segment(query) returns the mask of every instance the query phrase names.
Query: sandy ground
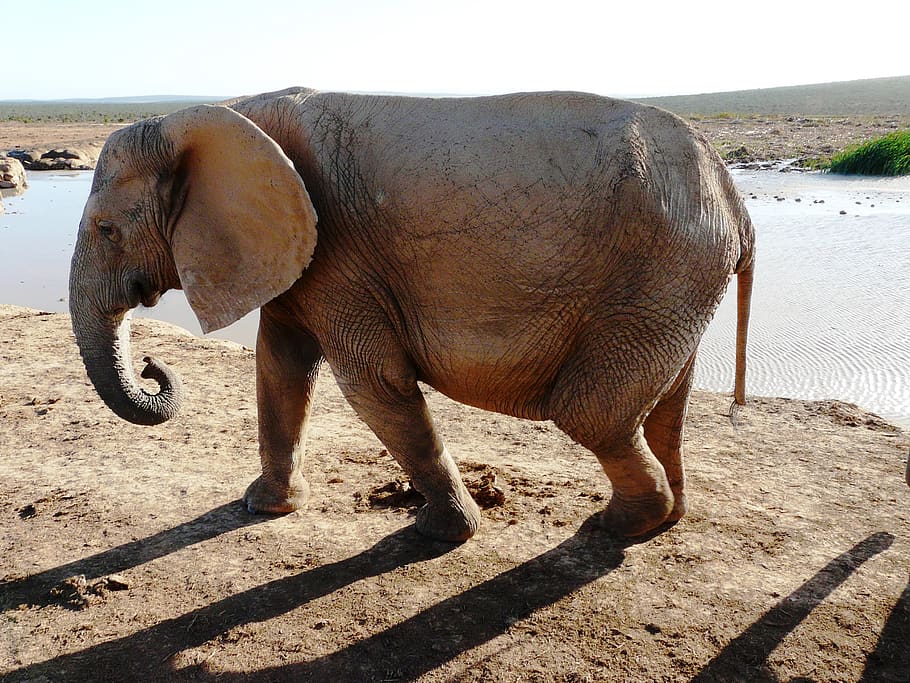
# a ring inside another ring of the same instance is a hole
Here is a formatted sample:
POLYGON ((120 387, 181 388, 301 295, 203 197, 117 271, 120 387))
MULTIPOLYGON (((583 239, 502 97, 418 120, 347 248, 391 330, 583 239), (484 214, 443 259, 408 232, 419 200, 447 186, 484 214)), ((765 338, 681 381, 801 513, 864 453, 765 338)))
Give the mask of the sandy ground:
POLYGON ((848 404, 753 398, 731 425, 728 396, 695 394, 686 443, 692 513, 676 526, 636 545, 615 542, 597 526, 610 489, 594 458, 547 423, 520 421, 467 408, 428 390, 432 411, 471 488, 486 507, 480 534, 462 546, 426 541, 411 528, 417 503, 396 465, 342 399, 327 369, 321 377, 305 469, 314 494, 307 510, 277 518, 250 516, 237 499, 258 470, 253 352, 235 344, 196 338, 162 322, 134 321, 134 352, 159 354, 180 371, 189 392, 188 405, 176 420, 155 428, 134 427, 118 419, 102 405, 86 379, 65 316, 0 305, 0 539, 0 675, 4 681, 135 680, 595 681, 696 680, 907 681, 910 665, 910 492, 902 477, 909 436, 848 404))
POLYGON ((728 162, 745 163, 784 160, 798 160, 806 162, 829 157, 846 148, 897 130, 910 129, 910 116, 801 117, 748 115, 736 117, 699 117, 691 120, 692 124, 709 139, 728 162))
POLYGON ((127 124, 80 123, 24 123, 16 121, 0 121, 0 152, 4 153, 12 149, 31 150, 45 150, 69 147, 92 152, 95 158, 109 135, 127 124))
MULTIPOLYGON (((307 510, 277 518, 248 516, 237 499, 258 471, 253 352, 231 343, 199 339, 162 323, 134 322, 135 352, 160 354, 182 374, 191 398, 178 420, 155 428, 138 428, 117 419, 100 402, 86 379, 65 317, 0 305, 0 678, 4 681, 134 680, 597 681, 910 681, 910 492, 902 477, 910 436, 847 403, 752 398, 733 425, 727 415, 730 397, 696 392, 688 421, 687 456, 692 513, 678 525, 639 544, 616 543, 597 526, 611 489, 594 458, 547 423, 524 422, 460 406, 428 390, 433 413, 474 494, 486 507, 479 536, 460 546, 425 541, 411 529, 417 502, 396 465, 342 399, 327 369, 321 378, 305 469, 314 494, 307 510)), ((755 121, 716 119, 695 122, 716 144, 760 150, 748 160, 812 155, 837 136, 869 137, 871 119, 811 126, 783 119, 755 121)), ((47 129, 0 122, 0 148, 100 145, 114 126, 62 125, 47 129)))
MULTIPOLYGON (((733 162, 755 162, 785 159, 811 159, 826 157, 846 147, 895 130, 910 128, 910 116, 798 117, 749 115, 737 116, 694 117, 689 121, 710 139, 726 160, 733 162)), ((0 153, 13 148, 45 150, 68 147, 87 151, 95 159, 109 134, 126 124, 24 123, 13 121, 1 121, 0 126, 0 153)))

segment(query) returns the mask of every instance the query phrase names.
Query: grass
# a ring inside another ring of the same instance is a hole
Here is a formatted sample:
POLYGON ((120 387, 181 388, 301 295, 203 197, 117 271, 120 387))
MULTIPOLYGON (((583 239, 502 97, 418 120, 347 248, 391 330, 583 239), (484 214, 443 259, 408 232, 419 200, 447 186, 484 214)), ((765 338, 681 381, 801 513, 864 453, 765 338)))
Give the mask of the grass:
POLYGON ((910 115, 910 75, 906 76, 831 83, 714 93, 644 98, 632 98, 646 103, 655 105, 681 115, 751 114, 809 116, 910 115))
POLYGON ((910 130, 894 132, 847 149, 832 158, 828 167, 828 172, 844 174, 897 176, 910 174, 910 130))
POLYGON ((184 101, 141 103, 103 102, 77 103, 63 102, 9 102, 0 102, 0 121, 17 121, 23 123, 128 123, 162 114, 168 114, 196 103, 184 101))

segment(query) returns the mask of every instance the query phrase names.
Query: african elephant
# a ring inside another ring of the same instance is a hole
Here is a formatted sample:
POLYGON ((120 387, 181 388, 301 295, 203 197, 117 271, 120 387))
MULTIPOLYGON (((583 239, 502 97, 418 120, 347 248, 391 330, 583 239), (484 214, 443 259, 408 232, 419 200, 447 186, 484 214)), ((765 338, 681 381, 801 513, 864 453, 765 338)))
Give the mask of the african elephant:
POLYGON ((548 93, 453 99, 351 95, 296 88, 234 101, 228 106, 198 106, 132 125, 111 135, 101 154, 75 246, 69 289, 73 327, 88 375, 108 407, 130 422, 153 425, 174 416, 182 399, 179 381, 166 365, 147 358, 142 375, 158 380, 158 394, 139 387, 130 364, 128 311, 139 304, 153 306, 163 291, 182 287, 205 332, 220 328, 261 306, 256 354, 261 474, 243 495, 250 511, 282 514, 303 506, 310 491, 300 471, 315 378, 325 359, 347 400, 392 454, 426 500, 415 524, 424 535, 458 542, 474 535, 480 515, 432 423, 418 381, 462 403, 531 420, 550 420, 598 458, 614 489, 603 520, 616 535, 637 536, 680 518, 686 510, 681 443, 697 345, 733 273, 739 274, 736 400, 744 403, 745 344, 753 262, 754 226, 719 156, 683 120, 657 108, 585 94, 548 93))

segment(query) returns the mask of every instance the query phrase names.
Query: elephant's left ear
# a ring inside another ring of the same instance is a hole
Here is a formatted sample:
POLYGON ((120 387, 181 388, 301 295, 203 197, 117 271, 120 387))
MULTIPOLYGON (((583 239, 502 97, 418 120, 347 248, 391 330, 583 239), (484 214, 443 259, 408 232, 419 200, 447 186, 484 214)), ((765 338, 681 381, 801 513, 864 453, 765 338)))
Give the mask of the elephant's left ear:
POLYGON ((170 114, 161 120, 161 133, 176 151, 170 186, 175 218, 170 243, 182 286, 205 333, 224 327, 286 291, 300 276, 309 263, 316 245, 316 214, 302 180, 278 144, 250 120, 227 107, 202 105, 170 114))

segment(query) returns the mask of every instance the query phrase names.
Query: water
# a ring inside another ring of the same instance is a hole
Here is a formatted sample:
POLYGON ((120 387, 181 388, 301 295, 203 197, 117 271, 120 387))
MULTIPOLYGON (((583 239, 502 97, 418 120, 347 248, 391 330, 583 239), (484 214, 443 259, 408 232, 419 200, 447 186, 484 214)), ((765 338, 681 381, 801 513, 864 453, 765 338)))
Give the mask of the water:
MULTIPOLYGON (((910 428, 910 179, 849 179, 819 174, 734 171, 734 179, 744 195, 757 230, 757 259, 750 338, 748 390, 750 394, 814 399, 835 398, 853 402, 910 428)), ((67 312, 68 269, 78 223, 91 180, 91 174, 29 174, 30 189, 22 196, 4 199, 6 214, 0 214, 0 301, 52 311, 67 312)), ((704 339, 696 372, 696 387, 715 391, 732 390, 735 330, 735 287, 731 287, 704 339)), ((169 292, 156 308, 136 313, 176 323, 198 335, 202 332, 182 292, 169 292)), ((258 317, 255 312, 229 327, 209 335, 254 346, 258 317)))
MULTIPOLYGON (((748 357, 748 393, 812 399, 836 398, 856 403, 905 426, 910 426, 910 178, 862 179, 813 174, 758 172, 733 172, 738 187, 746 193, 746 203, 757 230, 757 256, 748 357)), ((733 374, 735 326, 735 289, 732 285, 705 337, 696 372, 696 385, 709 390, 729 391, 733 374)))
MULTIPOLYGON (((53 312, 68 312, 68 286, 70 263, 82 210, 90 189, 93 174, 89 172, 71 172, 67 173, 37 172, 28 174, 29 187, 25 193, 17 197, 3 198, 5 213, 0 214, 0 303, 16 304, 53 312)), ((159 319, 174 323, 201 337, 201 328, 182 291, 172 291, 165 294, 154 309, 137 309, 133 315, 159 319)), ((209 335, 216 338, 232 340, 250 347, 254 347, 258 325, 258 311, 254 311, 232 325, 209 335)))

